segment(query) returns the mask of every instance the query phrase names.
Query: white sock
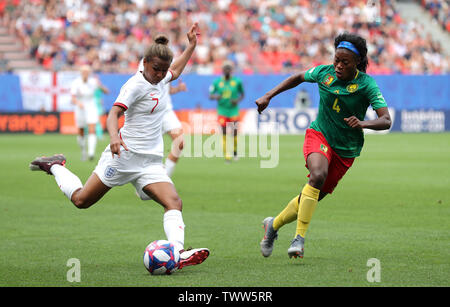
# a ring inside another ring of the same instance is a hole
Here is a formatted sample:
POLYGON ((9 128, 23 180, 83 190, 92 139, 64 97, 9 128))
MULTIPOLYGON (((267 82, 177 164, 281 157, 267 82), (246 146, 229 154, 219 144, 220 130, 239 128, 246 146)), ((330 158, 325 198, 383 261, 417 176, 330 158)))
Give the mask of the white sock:
POLYGON ((81 183, 80 179, 64 166, 58 164, 54 164, 50 169, 51 173, 53 174, 58 185, 61 190, 66 196, 70 201, 72 196, 73 192, 83 187, 82 183, 81 183))
POLYGON ((167 158, 165 161, 165 168, 168 176, 171 177, 175 168, 176 164, 177 163, 171 160, 172 159, 167 158))
POLYGON ((164 214, 163 221, 164 230, 166 234, 167 240, 174 244, 176 249, 179 251, 184 249, 184 232, 185 224, 184 224, 181 211, 177 210, 169 210, 164 214))
POLYGON ((85 137, 83 136, 78 135, 77 138, 77 142, 80 147, 82 154, 83 159, 85 156, 85 151, 86 147, 85 142, 85 137))
POLYGON ((89 134, 88 137, 88 157, 93 157, 95 155, 95 151, 97 140, 96 134, 89 134))

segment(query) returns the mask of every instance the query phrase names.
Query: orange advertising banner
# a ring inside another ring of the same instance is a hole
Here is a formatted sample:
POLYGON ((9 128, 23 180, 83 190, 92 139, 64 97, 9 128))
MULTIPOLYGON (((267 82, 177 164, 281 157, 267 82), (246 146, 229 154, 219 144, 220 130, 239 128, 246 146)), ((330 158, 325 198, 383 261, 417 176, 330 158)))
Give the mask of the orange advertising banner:
POLYGON ((35 112, 28 113, 4 113, 0 114, 0 133, 30 133, 38 134, 51 133, 55 133, 59 132, 60 124, 59 126, 60 120, 59 113, 55 112, 48 113, 48 112, 37 113, 35 112))

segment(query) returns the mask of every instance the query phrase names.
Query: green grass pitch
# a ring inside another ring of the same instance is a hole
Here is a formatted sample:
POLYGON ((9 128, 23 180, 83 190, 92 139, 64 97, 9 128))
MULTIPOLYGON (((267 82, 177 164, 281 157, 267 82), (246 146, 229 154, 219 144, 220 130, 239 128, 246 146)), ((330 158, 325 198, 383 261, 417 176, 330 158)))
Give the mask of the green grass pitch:
MULTIPOLYGON (((30 172, 27 165, 35 156, 43 154, 64 153, 68 159, 67 166, 85 182, 97 162, 81 162, 75 136, 51 135, 1 135, 0 252, 0 286, 89 286, 224 287, 377 286, 450 286, 450 134, 392 134, 368 135, 361 155, 333 193, 319 203, 307 234, 304 259, 288 259, 287 250, 295 231, 295 222, 281 229, 272 256, 267 259, 261 256, 258 246, 263 234, 261 222, 265 217, 277 215, 307 181, 302 152, 303 136, 280 136, 280 164, 275 168, 260 168, 259 158, 245 158, 227 165, 221 158, 182 158, 172 178, 183 201, 183 215, 186 226, 186 246, 210 248, 212 254, 202 265, 185 268, 170 276, 150 276, 143 266, 142 256, 147 243, 157 239, 165 239, 162 223, 163 209, 153 201, 142 201, 137 198, 131 185, 114 188, 98 203, 86 210, 76 209, 57 187, 53 177, 40 172, 30 172), (67 261, 72 258, 80 259, 81 282, 67 282, 67 261), (370 258, 379 259, 381 282, 368 282, 366 273, 372 268, 366 264, 370 258)), ((98 143, 97 156, 109 142, 106 138, 98 143)))

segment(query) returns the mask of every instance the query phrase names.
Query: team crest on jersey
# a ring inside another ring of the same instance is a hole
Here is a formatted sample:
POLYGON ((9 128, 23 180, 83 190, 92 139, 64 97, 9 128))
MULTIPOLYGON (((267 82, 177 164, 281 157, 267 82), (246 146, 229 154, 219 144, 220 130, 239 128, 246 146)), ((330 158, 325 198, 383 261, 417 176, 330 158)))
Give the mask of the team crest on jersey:
POLYGON ((106 178, 111 178, 116 174, 117 170, 117 169, 110 166, 108 166, 105 171, 104 174, 106 178))
POLYGON ((353 93, 353 92, 357 91, 358 87, 358 84, 351 84, 346 87, 346 88, 349 93, 353 93))
POLYGON ((324 85, 329 87, 334 80, 335 80, 334 76, 333 76, 329 74, 327 74, 324 79, 323 78, 322 84, 324 84, 324 85))
POLYGON ((320 150, 321 150, 325 153, 327 153, 328 149, 328 147, 323 144, 320 145, 320 150))

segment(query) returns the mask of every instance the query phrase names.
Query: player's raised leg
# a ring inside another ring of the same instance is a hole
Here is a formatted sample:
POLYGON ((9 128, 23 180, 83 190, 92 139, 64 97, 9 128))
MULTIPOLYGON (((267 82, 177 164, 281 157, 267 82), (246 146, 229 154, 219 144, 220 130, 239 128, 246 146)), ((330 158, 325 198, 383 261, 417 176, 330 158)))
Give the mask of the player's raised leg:
POLYGON ((187 266, 201 264, 209 255, 209 249, 205 248, 188 249, 184 250, 184 243, 185 225, 182 216, 182 202, 173 184, 169 182, 157 182, 145 186, 143 190, 148 196, 163 206, 165 211, 163 221, 164 228, 168 241, 172 242, 179 251, 180 253, 180 268, 187 266))
POLYGON ((34 171, 37 170, 45 171, 48 175, 54 175, 56 182, 61 190, 66 196, 76 207, 81 209, 88 208, 102 198, 105 193, 109 191, 110 187, 108 187, 102 183, 96 174, 92 174, 84 186, 82 184, 79 178, 68 169, 65 167, 66 159, 61 153, 50 157, 38 157, 30 163, 30 169, 34 171))

